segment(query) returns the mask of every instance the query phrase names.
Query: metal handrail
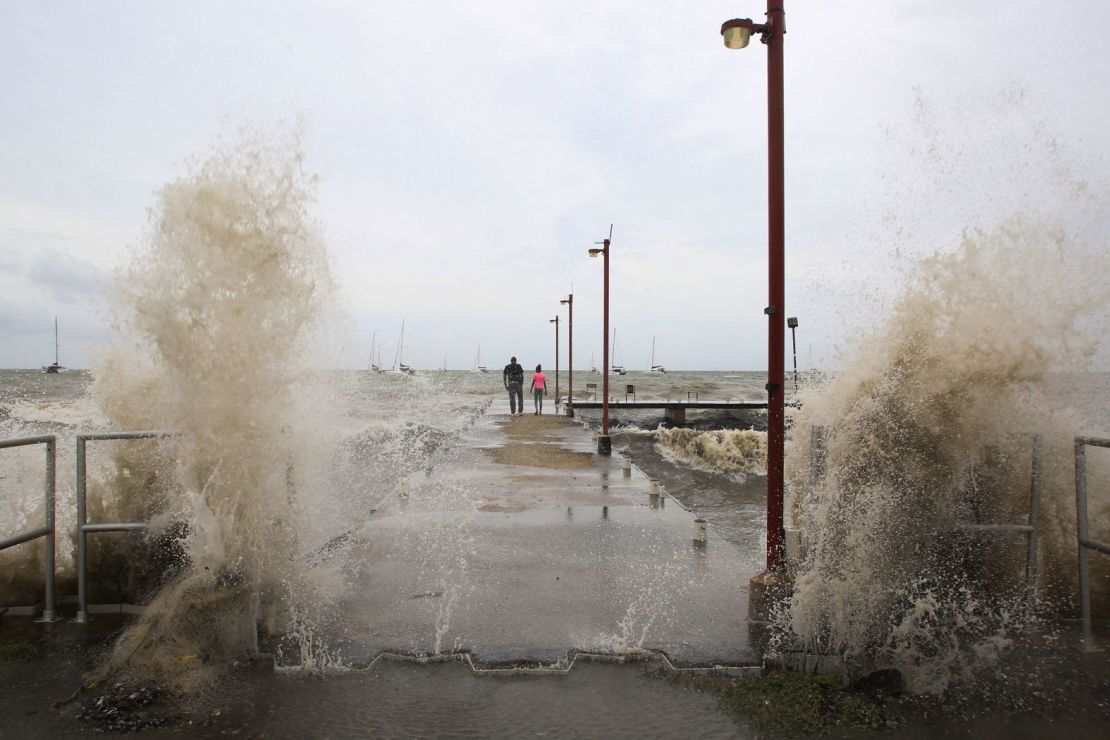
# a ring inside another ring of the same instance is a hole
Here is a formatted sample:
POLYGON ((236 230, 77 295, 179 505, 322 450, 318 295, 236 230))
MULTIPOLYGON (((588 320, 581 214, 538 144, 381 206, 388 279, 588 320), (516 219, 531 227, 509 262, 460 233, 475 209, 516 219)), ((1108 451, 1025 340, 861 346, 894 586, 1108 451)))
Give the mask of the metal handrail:
POLYGON ((1093 649, 1093 631, 1091 614, 1089 570, 1089 549, 1110 555, 1110 545, 1090 539, 1088 518, 1086 464, 1086 446, 1110 448, 1110 438, 1100 438, 1081 436, 1076 436, 1074 440, 1077 513, 1077 538, 1078 572, 1080 595, 1080 612, 1083 644, 1093 649))
POLYGON ((129 531, 143 531, 149 526, 145 523, 128 522, 124 523, 88 523, 86 507, 87 481, 86 442, 91 441, 114 440, 128 440, 173 437, 176 433, 157 431, 138 431, 134 432, 110 432, 79 434, 76 438, 76 481, 78 609, 74 622, 88 623, 87 582, 87 535, 91 533, 129 531))
POLYGON ((1032 454, 1028 521, 1024 524, 961 524, 956 528, 962 531, 987 532, 1014 532, 1026 534, 1027 540, 1025 604, 1026 618, 1031 619, 1035 601, 1037 570, 1037 539, 1039 524, 1039 504, 1042 486, 1043 452, 1043 438, 1041 434, 1032 434, 1032 454))
MULTIPOLYGON (((1039 504, 1042 486, 1043 452, 1043 438, 1041 434, 1032 434, 1032 454, 1028 521, 1024 524, 960 524, 955 527, 959 531, 982 532, 1017 532, 1027 535, 1027 555, 1024 599, 1027 619, 1031 617, 1035 602, 1037 570, 1037 538, 1039 526, 1039 504)), ((812 425, 811 430, 809 484, 811 491, 815 491, 825 473, 825 462, 827 430, 822 425, 812 425)), ((1109 440, 1106 446, 1110 446, 1109 440)))
POLYGON ((56 622, 54 586, 55 582, 55 505, 56 483, 56 435, 41 435, 39 436, 0 440, 0 449, 45 444, 44 526, 7 538, 0 541, 0 551, 41 537, 45 539, 44 545, 45 553, 45 596, 41 622, 56 622))

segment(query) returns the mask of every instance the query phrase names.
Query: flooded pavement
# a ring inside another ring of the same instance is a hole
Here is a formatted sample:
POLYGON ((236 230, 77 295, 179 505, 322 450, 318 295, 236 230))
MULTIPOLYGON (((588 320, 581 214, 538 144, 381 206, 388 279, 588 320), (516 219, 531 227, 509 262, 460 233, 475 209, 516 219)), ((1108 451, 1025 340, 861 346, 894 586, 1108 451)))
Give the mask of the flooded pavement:
POLYGON ((694 543, 694 516, 664 496, 651 497, 651 480, 635 467, 626 474, 621 457, 596 456, 592 432, 560 416, 485 414, 428 470, 412 475, 395 501, 388 502, 356 534, 352 561, 359 563, 353 596, 340 607, 345 619, 342 634, 328 639, 344 664, 363 665, 383 651, 425 655, 465 651, 478 663, 562 664, 575 650, 622 654, 646 650, 664 652, 678 665, 759 665, 762 653, 747 625, 747 583, 755 572, 752 558, 712 532, 706 546, 694 543))
POLYGON ((484 737, 674 737, 707 738, 743 737, 732 720, 715 709, 715 698, 644 676, 642 667, 585 663, 564 676, 504 679, 475 676, 462 664, 413 665, 383 662, 367 672, 319 680, 307 679, 249 682, 241 688, 234 709, 220 713, 217 723, 190 734, 197 737, 225 737, 236 730, 246 737, 484 737))
MULTIPOLYGON (((456 662, 425 665, 381 661, 368 670, 321 677, 298 673, 242 674, 226 684, 217 695, 198 696, 189 706, 174 708, 172 725, 143 729, 141 737, 254 738, 452 737, 457 738, 575 737, 666 737, 719 738, 754 737, 717 708, 717 697, 679 686, 646 673, 641 664, 582 663, 565 675, 502 678, 476 675, 464 664, 456 662)), ((65 687, 38 680, 34 692, 5 690, 4 712, 0 714, 0 737, 88 737, 97 733, 97 726, 76 720, 80 705, 73 703, 54 710, 50 704, 70 693, 77 678, 73 670, 65 687)), ((149 717, 141 709, 131 715, 136 721, 149 717)), ((11 677, 0 663, 0 677, 11 677)))
MULTIPOLYGON (((186 706, 123 707, 109 725, 77 720, 91 693, 70 702, 85 672, 120 628, 116 618, 98 618, 92 628, 66 623, 4 630, 5 639, 24 639, 41 646, 34 662, 0 664, 0 684, 15 710, 0 718, 0 736, 69 736, 100 728, 144 727, 145 736, 350 737, 369 735, 507 737, 561 735, 736 737, 738 725, 717 708, 717 697, 644 675, 666 666, 745 666, 748 674, 761 662, 760 635, 748 630, 746 592, 751 560, 711 530, 708 545, 694 545, 694 516, 666 497, 651 497, 651 482, 638 468, 625 472, 622 458, 596 456, 592 431, 560 416, 485 414, 408 478, 350 532, 347 557, 353 585, 328 631, 319 635, 330 657, 324 675, 296 668, 298 653, 270 638, 262 647, 278 651, 278 672, 238 671, 217 693, 194 697, 186 706), (397 662, 394 653, 426 662, 397 662), (30 669, 38 678, 20 681, 30 669)), ((107 687, 123 701, 142 704, 150 687, 107 687)))
MULTIPOLYGON (((730 486, 698 469, 674 476, 646 437, 629 434, 624 441, 638 463, 625 475, 622 456, 598 457, 590 428, 554 415, 508 417, 497 403, 405 477, 387 500, 376 500, 343 542, 351 586, 332 619, 317 635, 327 661, 310 669, 296 666, 301 654, 276 638, 264 638, 262 649, 278 651, 278 670, 244 664, 217 688, 180 702, 167 700, 154 686, 104 686, 112 700, 98 713, 98 692, 76 693, 86 672, 105 652, 126 621, 101 615, 90 625, 42 625, 9 617, 0 623, 0 642, 24 641, 38 652, 25 662, 0 661, 0 737, 83 737, 95 731, 141 729, 145 737, 543 737, 761 737, 766 729, 751 729, 722 708, 718 695, 691 682, 673 682, 668 666, 738 666, 738 675, 758 674, 764 636, 746 624, 746 588, 762 561, 760 478, 730 486), (710 518, 709 542, 704 548, 693 544, 693 513, 710 518), (650 475, 664 478, 675 497, 652 498, 650 475)), ((1064 732, 1075 737, 1102 737, 1110 719, 1110 666, 1104 653, 1081 653, 1072 624, 1030 634, 994 671, 937 696, 894 696, 880 703, 892 723, 875 731, 877 736, 1033 737, 1064 732)))

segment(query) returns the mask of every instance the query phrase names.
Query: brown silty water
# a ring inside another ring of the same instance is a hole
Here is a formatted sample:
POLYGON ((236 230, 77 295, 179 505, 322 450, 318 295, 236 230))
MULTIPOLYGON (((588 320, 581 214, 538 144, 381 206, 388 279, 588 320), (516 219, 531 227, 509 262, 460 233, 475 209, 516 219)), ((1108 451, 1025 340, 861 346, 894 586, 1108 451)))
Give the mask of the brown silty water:
POLYGON ((309 215, 314 180, 303 172, 297 142, 274 142, 249 131, 218 145, 213 153, 160 191, 149 228, 129 268, 118 274, 113 295, 120 338, 97 362, 95 395, 109 423, 123 429, 165 429, 179 434, 170 440, 114 448, 120 470, 153 470, 157 495, 151 498, 149 480, 112 480, 95 496, 101 517, 153 522, 150 540, 179 549, 180 556, 143 616, 120 637, 102 673, 125 670, 185 689, 207 680, 228 657, 256 651, 257 625, 291 627, 308 585, 297 555, 304 533, 312 531, 313 504, 306 500, 314 457, 323 458, 312 423, 313 384, 307 366, 307 343, 330 300, 331 280, 323 244, 309 215))
MULTIPOLYGON (((1073 615, 1075 587, 1075 499, 1072 439, 1102 427, 1090 408, 1061 403, 1062 372, 1081 370, 1098 352, 1110 297, 1110 261, 1104 247, 1082 243, 1060 228, 1015 219, 996 231, 968 233, 957 251, 922 261, 883 327, 856 343, 843 371, 825 387, 805 395, 789 451, 790 521, 804 531, 805 557, 798 565, 796 588, 782 624, 809 650, 902 670, 914 691, 940 691, 952 680, 991 664, 1025 625, 1020 597, 1025 537, 1001 534, 971 538, 956 532, 963 523, 1024 523, 1028 517, 1032 434, 1044 435, 1044 473, 1040 517, 1039 588, 1041 615, 1073 615), (814 489, 809 483, 812 426, 821 425, 826 435, 826 473, 814 489)), ((1104 521, 1110 507, 1110 458, 1090 456, 1091 521, 1104 521)), ((1095 566, 1096 609, 1107 613, 1106 562, 1095 566)))

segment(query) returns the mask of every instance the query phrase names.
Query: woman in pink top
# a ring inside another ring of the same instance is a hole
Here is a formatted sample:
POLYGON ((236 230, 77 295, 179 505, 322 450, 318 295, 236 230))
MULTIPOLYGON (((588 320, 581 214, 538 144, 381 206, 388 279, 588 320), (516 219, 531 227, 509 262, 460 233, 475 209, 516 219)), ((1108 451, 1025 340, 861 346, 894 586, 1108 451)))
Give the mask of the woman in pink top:
POLYGON ((543 397, 546 393, 546 377, 542 372, 542 366, 537 364, 536 370, 532 378, 531 389, 532 389, 535 405, 535 414, 542 414, 543 397))

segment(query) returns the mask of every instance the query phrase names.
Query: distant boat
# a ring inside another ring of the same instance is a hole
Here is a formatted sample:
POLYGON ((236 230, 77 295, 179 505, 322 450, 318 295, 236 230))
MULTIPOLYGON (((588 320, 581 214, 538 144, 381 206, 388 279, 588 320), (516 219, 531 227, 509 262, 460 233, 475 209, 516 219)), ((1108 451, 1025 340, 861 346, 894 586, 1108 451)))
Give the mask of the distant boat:
POLYGON ((376 373, 381 373, 385 372, 381 365, 381 351, 379 346, 376 341, 376 331, 372 336, 371 359, 370 370, 376 373))
POLYGON ((403 363, 402 357, 403 353, 404 320, 403 320, 395 357, 393 368, 387 372, 394 374, 400 374, 412 376, 416 374, 415 369, 403 363))
POLYGON ((616 328, 613 329, 612 352, 612 358, 610 363, 609 374, 622 376, 626 374, 626 370, 623 366, 617 365, 615 360, 616 352, 616 328))
POLYGON ((440 371, 442 372, 446 372, 447 370, 447 355, 445 354, 442 367, 441 367, 440 371))
POLYGON ((473 370, 474 372, 483 373, 488 373, 489 371, 486 367, 481 365, 480 360, 480 344, 479 342, 477 349, 476 357, 473 370))
POLYGON ((590 372, 594 373, 598 373, 598 369, 595 364, 594 361, 594 356, 595 355, 591 354, 590 367, 590 372))
POLYGON ((654 362, 655 346, 655 336, 653 336, 652 348, 651 357, 650 368, 649 372, 653 373, 657 373, 666 374, 666 370, 664 366, 660 365, 656 365, 654 362))
POLYGON ((55 317, 55 360, 51 365, 42 367, 42 373, 55 374, 65 372, 66 368, 60 365, 59 356, 58 327, 57 317, 55 317))

